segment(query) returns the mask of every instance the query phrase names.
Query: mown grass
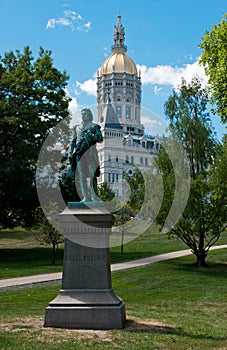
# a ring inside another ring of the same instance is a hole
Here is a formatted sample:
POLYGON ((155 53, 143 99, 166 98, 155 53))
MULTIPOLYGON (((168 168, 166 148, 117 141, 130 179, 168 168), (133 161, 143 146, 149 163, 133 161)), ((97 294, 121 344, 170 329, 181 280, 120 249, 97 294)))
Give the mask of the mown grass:
MULTIPOLYGON (((20 277, 37 274, 57 272, 62 270, 64 244, 59 245, 56 256, 56 262, 55 266, 51 265, 52 249, 39 243, 36 238, 36 230, 27 231, 21 228, 18 228, 13 230, 4 230, 0 231, 0 279, 15 277, 20 277)), ((175 239, 169 240, 165 234, 160 234, 156 225, 145 232, 145 233, 134 240, 124 245, 124 252, 122 255, 120 247, 111 248, 111 263, 132 260, 176 250, 184 249, 185 247, 179 240, 175 239)))
MULTIPOLYGON (((57 272, 62 271, 64 244, 59 245, 56 255, 56 263, 53 267, 51 263, 52 253, 52 248, 40 244, 36 239, 37 233, 35 230, 28 231, 22 228, 18 228, 11 230, 0 230, 0 279, 15 277, 20 277, 39 274, 57 272)), ((110 248, 110 253, 111 263, 115 263, 138 259, 159 254, 186 249, 188 248, 179 239, 175 238, 169 239, 166 234, 160 233, 158 226, 153 225, 144 233, 128 243, 124 245, 123 254, 121 252, 121 247, 119 246, 110 248)), ((226 244, 227 240, 224 234, 216 244, 226 244)), ((207 260, 209 263, 209 255, 207 260)))
POLYGON ((17 228, 12 230, 0 230, 0 279, 15 277, 21 277, 31 275, 61 271, 63 258, 63 245, 59 246, 56 257, 57 257, 55 266, 51 265, 52 249, 39 243, 36 238, 37 234, 36 230, 29 231, 22 228, 17 228))
POLYGON ((14 350, 23 349, 29 350, 33 348, 50 350, 55 349, 102 349, 151 350, 222 350, 227 349, 227 335, 226 330, 227 314, 226 291, 227 263, 227 250, 210 251, 209 268, 195 268, 193 256, 169 260, 156 263, 144 268, 116 272, 112 274, 113 286, 116 294, 124 300, 126 307, 127 321, 126 328, 122 330, 102 331, 90 331, 64 330, 48 328, 43 328, 43 319, 46 305, 59 293, 60 285, 48 286, 38 286, 34 288, 4 292, 0 292, 0 319, 1 327, 0 338, 1 350, 6 349, 14 350))

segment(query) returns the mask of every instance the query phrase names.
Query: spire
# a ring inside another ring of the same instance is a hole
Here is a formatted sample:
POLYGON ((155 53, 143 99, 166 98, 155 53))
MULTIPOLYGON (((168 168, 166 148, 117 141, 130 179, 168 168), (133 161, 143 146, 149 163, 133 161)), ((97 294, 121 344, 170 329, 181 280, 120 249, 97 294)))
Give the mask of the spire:
POLYGON ((121 126, 115 112, 111 102, 111 100, 109 92, 108 93, 108 102, 103 112, 104 125, 105 127, 106 128, 121 129, 121 126))
POLYGON ((127 47, 124 44, 125 37, 125 33, 124 28, 121 22, 121 16, 119 13, 117 23, 114 27, 114 44, 112 47, 112 51, 113 53, 118 52, 125 52, 127 51, 127 47))

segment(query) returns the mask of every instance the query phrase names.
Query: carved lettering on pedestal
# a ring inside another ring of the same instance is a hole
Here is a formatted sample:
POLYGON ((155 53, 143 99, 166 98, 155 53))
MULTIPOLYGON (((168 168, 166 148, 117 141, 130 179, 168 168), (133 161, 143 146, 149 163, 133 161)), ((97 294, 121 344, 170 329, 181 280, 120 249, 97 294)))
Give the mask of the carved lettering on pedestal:
POLYGON ((73 255, 75 254, 71 254, 66 257, 65 256, 65 261, 79 261, 84 262, 82 261, 93 262, 98 262, 105 261, 105 255, 93 255, 95 254, 87 255, 79 254, 73 255))

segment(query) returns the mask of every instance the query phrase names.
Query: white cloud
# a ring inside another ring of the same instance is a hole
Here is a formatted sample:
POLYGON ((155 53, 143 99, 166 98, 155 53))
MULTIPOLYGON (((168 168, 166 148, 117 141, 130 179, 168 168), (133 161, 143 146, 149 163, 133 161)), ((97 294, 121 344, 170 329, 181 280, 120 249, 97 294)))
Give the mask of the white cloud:
POLYGON ((162 126, 163 124, 160 120, 150 119, 150 117, 146 116, 141 116, 142 123, 145 124, 149 124, 151 126, 162 126))
POLYGON ((70 10, 65 10, 63 13, 65 17, 71 18, 73 20, 77 18, 83 19, 82 18, 82 17, 74 11, 70 10))
POLYGON ((160 91, 162 90, 162 87, 158 87, 156 84, 154 87, 154 92, 157 96, 159 92, 160 91))
POLYGON ((150 134, 154 136, 157 135, 161 135, 165 134, 167 126, 167 124, 165 120, 161 117, 154 113, 150 111, 149 112, 148 114, 144 114, 144 112, 142 109, 141 121, 142 123, 145 127, 146 133, 150 134))
POLYGON ((91 21, 90 21, 84 24, 84 26, 85 30, 89 31, 91 28, 91 21))
POLYGON ((81 91, 85 92, 89 95, 96 96, 97 85, 96 84, 96 79, 89 79, 87 80, 82 83, 81 83, 78 81, 76 81, 76 85, 81 91))
MULTIPOLYGON (((182 77, 189 83, 193 77, 197 76, 201 82, 204 87, 207 83, 207 78, 204 71, 203 67, 198 65, 198 60, 191 64, 187 64, 182 67, 174 67, 167 65, 158 65, 154 67, 148 67, 144 65, 137 65, 138 70, 141 72, 141 79, 143 85, 152 85, 155 94, 158 95, 163 90, 163 86, 172 86, 175 90, 181 85, 181 81, 182 77)), ((97 88, 96 83, 96 74, 94 74, 93 79, 89 79, 83 82, 76 81, 77 92, 78 94, 78 90, 85 92, 89 95, 96 96, 96 92, 97 88)))
POLYGON ((73 98, 71 97, 72 100, 69 102, 69 109, 72 115, 73 115, 79 111, 80 109, 80 107, 76 98, 73 98))
POLYGON ((78 25, 77 28, 78 31, 83 31, 87 32, 91 30, 91 22, 90 21, 86 23, 81 25, 78 25))
MULTIPOLYGON (((176 89, 181 83, 182 76, 189 83, 193 77, 197 76, 201 81, 203 85, 207 85, 207 78, 204 71, 203 67, 199 65, 198 60, 191 64, 186 64, 182 67, 177 67, 179 66, 174 67, 167 65, 160 65, 153 67, 148 67, 144 65, 137 65, 138 70, 141 72, 141 79, 143 84, 146 85, 150 84, 155 86, 160 85, 168 85, 172 86, 176 89)), ((156 86, 156 91, 154 92, 158 92, 158 91, 156 86)))
POLYGON ((46 29, 53 29, 58 25, 66 26, 71 28, 73 30, 83 31, 87 32, 92 29, 91 28, 91 23, 90 21, 86 22, 80 14, 72 10, 68 9, 63 11, 63 13, 62 17, 49 19, 46 25, 46 29))
POLYGON ((49 19, 47 25, 46 24, 46 29, 53 28, 55 27, 56 23, 55 22, 57 21, 53 18, 51 19, 49 19))
POLYGON ((71 117, 71 121, 70 125, 72 128, 75 124, 79 124, 81 119, 80 114, 81 107, 78 102, 76 98, 71 96, 68 90, 69 89, 65 89, 66 95, 71 98, 71 101, 69 103, 69 111, 72 118, 71 117))

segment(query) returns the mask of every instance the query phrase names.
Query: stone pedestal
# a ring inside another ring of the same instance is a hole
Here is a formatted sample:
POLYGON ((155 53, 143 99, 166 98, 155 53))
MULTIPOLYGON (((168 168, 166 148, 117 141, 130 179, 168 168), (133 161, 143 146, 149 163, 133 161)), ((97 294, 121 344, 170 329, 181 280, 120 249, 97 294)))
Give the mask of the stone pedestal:
POLYGON ((77 329, 119 329, 124 327, 125 317, 125 311, 124 304, 120 298, 116 296, 112 288, 109 255, 109 237, 113 223, 113 216, 106 209, 102 203, 87 203, 89 207, 81 203, 73 204, 64 210, 60 215, 60 219, 65 238, 65 246, 63 270, 62 287, 57 297, 52 301, 46 309, 44 326, 49 327, 53 327, 77 329))

